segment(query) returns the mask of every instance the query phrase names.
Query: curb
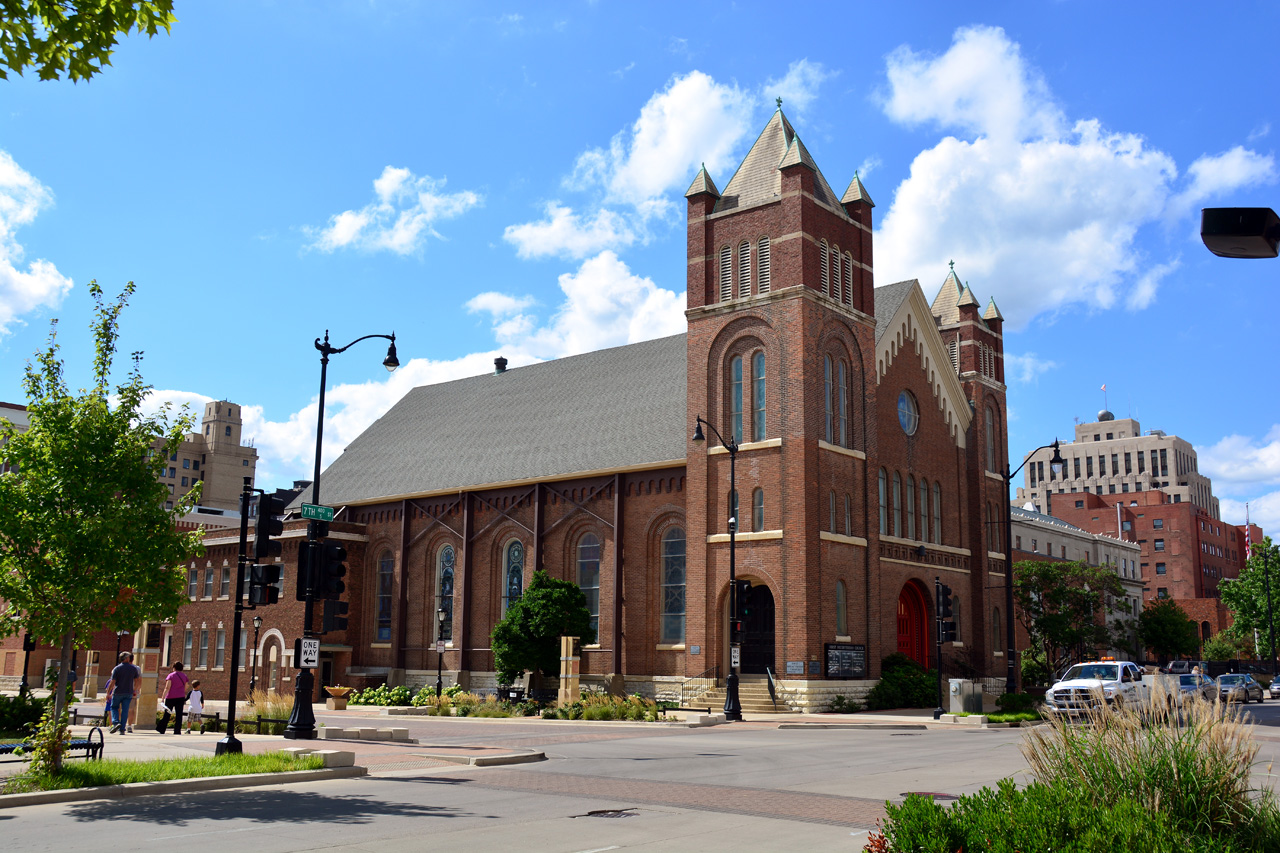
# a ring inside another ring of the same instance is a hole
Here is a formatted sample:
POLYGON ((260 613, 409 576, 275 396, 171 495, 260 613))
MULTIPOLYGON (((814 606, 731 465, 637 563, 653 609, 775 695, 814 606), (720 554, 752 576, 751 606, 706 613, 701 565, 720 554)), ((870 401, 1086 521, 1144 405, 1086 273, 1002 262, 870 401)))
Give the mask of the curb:
POLYGON ((205 777, 60 790, 0 795, 0 809, 47 804, 107 799, 118 799, 161 794, 184 793, 357 777, 367 775, 367 769, 358 765, 332 768, 271 773, 205 777))
POLYGON ((883 724, 869 723, 779 723, 778 729, 848 729, 871 730, 925 730, 929 727, 924 724, 897 724, 887 723, 883 724))
POLYGON ((531 751, 527 753, 514 753, 492 756, 462 756, 449 754, 413 753, 423 757, 455 764, 479 767, 500 766, 539 762, 547 759, 542 751, 531 751))

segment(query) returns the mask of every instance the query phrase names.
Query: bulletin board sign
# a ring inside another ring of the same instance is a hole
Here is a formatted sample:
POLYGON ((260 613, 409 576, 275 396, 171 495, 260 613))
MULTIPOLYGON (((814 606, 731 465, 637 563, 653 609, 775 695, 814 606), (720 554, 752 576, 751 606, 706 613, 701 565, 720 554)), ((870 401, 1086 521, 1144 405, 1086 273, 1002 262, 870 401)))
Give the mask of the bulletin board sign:
POLYGON ((838 679, 863 679, 867 678, 866 653, 866 646, 862 644, 840 643, 828 643, 824 645, 825 653, 825 670, 827 678, 838 679))

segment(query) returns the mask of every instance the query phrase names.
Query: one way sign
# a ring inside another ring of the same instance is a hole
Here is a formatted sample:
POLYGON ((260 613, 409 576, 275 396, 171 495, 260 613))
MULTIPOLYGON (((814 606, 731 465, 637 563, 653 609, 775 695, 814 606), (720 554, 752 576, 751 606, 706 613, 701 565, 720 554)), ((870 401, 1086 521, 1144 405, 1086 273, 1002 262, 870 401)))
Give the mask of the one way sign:
POLYGON ((319 661, 320 640, 317 638, 301 638, 298 668, 312 669, 318 667, 319 661))

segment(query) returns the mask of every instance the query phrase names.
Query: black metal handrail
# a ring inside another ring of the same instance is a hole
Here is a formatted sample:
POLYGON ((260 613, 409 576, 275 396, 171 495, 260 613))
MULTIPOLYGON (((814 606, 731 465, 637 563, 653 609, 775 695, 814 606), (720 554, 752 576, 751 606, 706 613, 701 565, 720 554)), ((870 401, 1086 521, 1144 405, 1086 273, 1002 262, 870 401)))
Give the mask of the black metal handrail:
POLYGON ((716 665, 693 677, 686 679, 681 685, 681 693, 680 706, 685 709, 692 700, 718 685, 719 675, 719 666, 716 665))

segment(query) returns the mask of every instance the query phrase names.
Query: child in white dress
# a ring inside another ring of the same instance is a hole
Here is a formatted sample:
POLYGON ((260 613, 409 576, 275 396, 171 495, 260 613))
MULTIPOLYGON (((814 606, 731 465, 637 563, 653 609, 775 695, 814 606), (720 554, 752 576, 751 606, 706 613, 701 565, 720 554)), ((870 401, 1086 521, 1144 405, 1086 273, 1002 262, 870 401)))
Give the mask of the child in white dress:
POLYGON ((191 691, 189 695, 187 708, 188 734, 192 732, 193 727, 197 728, 202 733, 203 694, 198 679, 191 682, 191 691))

